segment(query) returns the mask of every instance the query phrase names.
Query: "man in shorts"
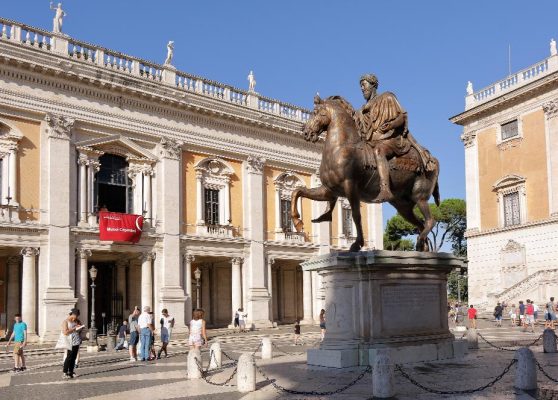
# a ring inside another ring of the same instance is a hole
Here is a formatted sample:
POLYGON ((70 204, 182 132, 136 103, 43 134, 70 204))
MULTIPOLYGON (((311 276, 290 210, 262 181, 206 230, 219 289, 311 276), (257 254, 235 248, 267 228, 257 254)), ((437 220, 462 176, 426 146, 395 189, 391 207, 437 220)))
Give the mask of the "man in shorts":
POLYGON ((524 331, 526 331, 528 326, 531 326, 531 332, 535 332, 534 327, 534 307, 533 302, 529 299, 527 299, 527 304, 525 308, 525 322, 524 331))
POLYGON ((24 347, 26 346, 27 336, 27 327, 26 323, 22 321, 21 314, 15 314, 14 317, 15 321, 12 333, 6 347, 6 351, 9 352, 9 347, 12 341, 14 342, 13 356, 14 358, 14 366, 13 371, 14 373, 26 371, 24 354, 23 353, 24 347))
POLYGON ((555 323, 556 317, 555 308, 554 297, 550 297, 550 300, 546 305, 545 315, 546 319, 545 324, 545 328, 549 328, 554 329, 555 327, 555 323))
POLYGON ((470 309, 469 307, 468 312, 469 328, 471 328, 476 329, 476 325, 477 311, 472 304, 471 306, 470 304, 470 309))
POLYGON ((137 346, 139 339, 139 331, 138 318, 140 314, 139 306, 135 306, 133 312, 129 315, 128 322, 129 329, 130 333, 130 338, 128 343, 130 358, 131 362, 137 361, 137 346))

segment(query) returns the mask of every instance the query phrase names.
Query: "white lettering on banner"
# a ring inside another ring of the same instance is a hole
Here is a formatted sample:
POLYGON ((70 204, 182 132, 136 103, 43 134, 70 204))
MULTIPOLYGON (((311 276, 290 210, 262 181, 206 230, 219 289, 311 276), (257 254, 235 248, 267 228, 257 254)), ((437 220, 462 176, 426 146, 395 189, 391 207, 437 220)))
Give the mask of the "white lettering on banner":
POLYGON ((126 228, 117 228, 107 227, 106 230, 112 232, 129 232, 133 233, 136 232, 136 229, 126 228))

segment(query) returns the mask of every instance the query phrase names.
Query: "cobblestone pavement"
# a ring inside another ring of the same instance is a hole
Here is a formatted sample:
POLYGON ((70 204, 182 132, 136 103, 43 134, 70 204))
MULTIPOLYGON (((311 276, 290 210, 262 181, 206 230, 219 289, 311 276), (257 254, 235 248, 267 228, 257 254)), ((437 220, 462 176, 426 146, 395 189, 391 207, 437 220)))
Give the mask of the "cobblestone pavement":
MULTIPOLYGON (((225 386, 211 385, 202 380, 186 380, 186 352, 185 340, 176 340, 169 347, 171 357, 147 363, 128 361, 127 353, 83 353, 77 373, 79 377, 71 381, 62 380, 61 355, 48 349, 28 357, 28 371, 16 375, 5 371, 11 367, 11 360, 6 353, 0 359, 0 399, 60 399, 64 398, 105 400, 113 399, 118 395, 135 399, 247 399, 342 399, 347 400, 372 398, 372 375, 367 373, 356 385, 337 395, 309 396, 278 391, 261 374, 257 373, 257 392, 242 394, 236 391, 236 376, 225 386)), ((276 347, 273 360, 261 360, 256 352, 256 365, 277 384, 291 390, 324 392, 335 390, 351 382, 362 372, 363 368, 336 369, 308 367, 304 351, 318 343, 319 329, 307 327, 304 335, 305 345, 294 347, 292 341, 291 326, 282 329, 229 335, 227 331, 211 331, 209 335, 220 341, 225 352, 236 360, 242 352, 252 352, 257 348, 263 336, 270 336, 276 347)), ((513 358, 514 353, 493 348, 480 340, 481 348, 468 354, 464 360, 404 365, 404 371, 425 386, 445 390, 459 390, 475 388, 487 383, 500 374, 513 358)), ((492 387, 476 394, 460 395, 440 395, 428 393, 410 383, 400 373, 396 373, 397 399, 534 399, 536 395, 516 392, 513 388, 515 365, 507 374, 492 387)), ((497 329, 490 321, 480 320, 479 332, 490 341, 500 346, 531 342, 540 335, 543 327, 537 327, 537 333, 522 332, 520 328, 505 326, 497 329)), ((531 347, 538 361, 552 377, 558 378, 558 354, 543 354, 541 345, 531 347)), ((215 383, 225 382, 233 372, 233 362, 223 357, 225 370, 207 373, 206 379, 215 383)), ((552 387, 548 379, 538 373, 539 386, 552 387)), ((208 364, 208 352, 203 351, 204 367, 208 364)))

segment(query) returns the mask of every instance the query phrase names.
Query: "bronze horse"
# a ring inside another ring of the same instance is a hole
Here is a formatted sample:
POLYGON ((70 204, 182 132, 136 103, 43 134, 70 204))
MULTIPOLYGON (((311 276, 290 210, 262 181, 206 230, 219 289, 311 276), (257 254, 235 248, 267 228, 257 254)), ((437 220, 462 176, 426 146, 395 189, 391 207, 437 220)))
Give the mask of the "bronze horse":
MULTIPOLYGON (((298 197, 308 198, 312 200, 329 202, 329 210, 311 222, 332 221, 332 213, 338 197, 345 197, 350 202, 352 217, 357 229, 357 238, 350 248, 350 252, 358 252, 364 244, 360 207, 360 201, 371 203, 377 196, 380 190, 379 177, 375 169, 366 168, 364 146, 353 118, 353 108, 347 101, 336 95, 323 100, 316 96, 314 101, 315 107, 312 115, 303 128, 304 138, 315 143, 323 132, 327 132, 319 170, 322 186, 315 188, 299 188, 292 193, 291 214, 296 229, 300 232, 304 226, 297 208, 298 197)), ((435 166, 431 172, 420 168, 421 159, 416 149, 412 147, 408 153, 390 160, 390 185, 394 198, 390 203, 403 217, 419 230, 416 246, 417 251, 429 251, 427 236, 433 227, 435 221, 431 215, 428 203, 430 196, 434 195, 435 202, 439 206, 439 191, 438 186, 439 162, 432 156, 435 166), (413 210, 417 204, 424 217, 424 222, 416 217, 413 210)))

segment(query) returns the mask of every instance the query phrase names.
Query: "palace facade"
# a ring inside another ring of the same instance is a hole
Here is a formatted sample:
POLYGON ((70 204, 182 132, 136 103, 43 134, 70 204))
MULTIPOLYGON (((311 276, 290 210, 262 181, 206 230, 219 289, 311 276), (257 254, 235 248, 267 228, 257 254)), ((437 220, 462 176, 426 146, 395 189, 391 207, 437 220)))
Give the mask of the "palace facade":
MULTIPOLYGON (((229 326, 235 310, 243 306, 251 326, 261 327, 301 320, 308 324, 316 321, 324 300, 320 279, 315 273, 303 272, 299 263, 334 249, 347 249, 355 234, 347 201, 340 200, 332 223, 312 224, 311 220, 325 211, 325 203, 300 202, 305 229, 300 234, 294 231, 290 217, 290 194, 298 187, 319 185, 318 169, 322 146, 304 141, 301 128, 310 115, 307 110, 224 84, 182 72, 169 64, 161 65, 7 19, 0 19, 0 330, 6 331, 15 312, 21 312, 34 339, 51 340, 58 336, 62 320, 75 305, 88 320, 91 312, 91 282, 88 271, 94 265, 98 271, 95 292, 96 324, 102 333, 104 323, 125 319, 134 305, 154 307, 157 320, 163 307, 176 318, 178 331, 190 321, 192 307, 204 307, 209 326, 229 326), (98 212, 102 208, 117 212, 143 214, 146 221, 140 242, 133 244, 99 241, 98 212)), ((380 205, 361 205, 368 248, 382 248, 382 214, 380 205)))
POLYGON ((474 91, 470 82, 467 91, 465 111, 450 120, 463 126, 462 138, 465 147, 466 181, 469 302, 492 310, 498 300, 512 304, 529 298, 544 304, 550 296, 558 297, 558 59, 556 44, 552 39, 549 57, 478 91, 474 91))

